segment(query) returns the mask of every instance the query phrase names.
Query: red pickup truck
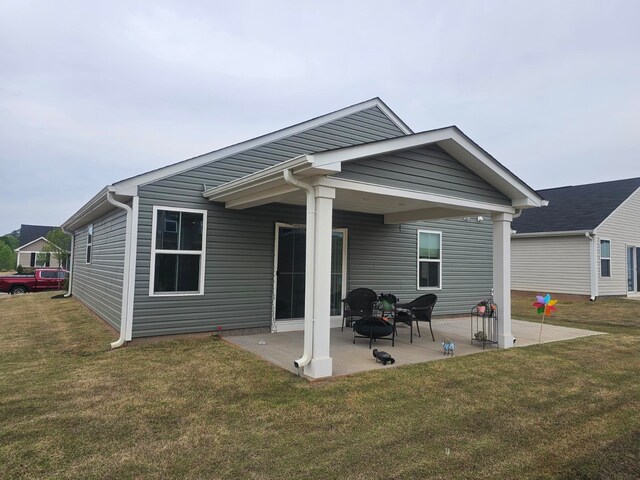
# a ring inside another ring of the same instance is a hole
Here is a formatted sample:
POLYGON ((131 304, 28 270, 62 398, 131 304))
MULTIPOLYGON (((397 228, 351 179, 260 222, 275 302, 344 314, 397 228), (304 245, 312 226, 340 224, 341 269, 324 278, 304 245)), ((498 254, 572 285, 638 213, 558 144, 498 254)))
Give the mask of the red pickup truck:
POLYGON ((34 292, 48 290, 59 290, 63 288, 64 281, 68 275, 68 271, 54 268, 37 268, 33 275, 14 275, 0 276, 0 292, 13 294, 21 294, 29 292, 34 292))

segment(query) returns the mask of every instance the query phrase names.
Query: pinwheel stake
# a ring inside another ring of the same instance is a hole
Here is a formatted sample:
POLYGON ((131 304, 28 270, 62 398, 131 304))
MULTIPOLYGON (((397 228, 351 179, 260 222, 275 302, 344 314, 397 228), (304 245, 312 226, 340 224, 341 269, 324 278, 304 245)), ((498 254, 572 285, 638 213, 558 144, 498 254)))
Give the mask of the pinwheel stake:
POLYGON ((557 300, 552 300, 549 293, 544 296, 536 296, 537 301, 533 303, 533 306, 537 308, 537 313, 542 313, 542 317, 539 336, 539 345, 541 342, 542 329, 544 322, 545 316, 550 316, 553 311, 556 311, 556 306, 557 300))

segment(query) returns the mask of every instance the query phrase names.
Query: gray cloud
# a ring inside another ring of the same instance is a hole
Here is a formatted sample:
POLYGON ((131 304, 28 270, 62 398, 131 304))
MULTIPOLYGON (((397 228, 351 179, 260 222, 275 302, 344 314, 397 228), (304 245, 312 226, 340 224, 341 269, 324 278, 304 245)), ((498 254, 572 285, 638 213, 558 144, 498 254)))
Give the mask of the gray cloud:
POLYGON ((26 223, 59 224, 108 183, 252 137, 379 95, 416 131, 456 124, 534 188, 640 176, 640 63, 639 4, 635 2, 375 2, 131 2, 46 2, 6 1, 0 4, 0 163, 2 170, 0 234, 26 223))

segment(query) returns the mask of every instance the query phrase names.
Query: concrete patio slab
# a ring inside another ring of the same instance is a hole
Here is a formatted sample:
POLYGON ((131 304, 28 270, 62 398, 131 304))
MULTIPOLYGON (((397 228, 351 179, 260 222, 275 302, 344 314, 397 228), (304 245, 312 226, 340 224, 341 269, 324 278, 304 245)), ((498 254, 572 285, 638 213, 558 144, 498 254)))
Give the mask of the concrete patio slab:
MULTIPOLYGON (((421 329, 422 337, 418 337, 414 326, 414 340, 410 343, 410 331, 406 325, 399 325, 394 348, 389 340, 377 340, 372 347, 390 353, 396 360, 395 364, 385 366, 376 362, 369 347, 369 340, 358 338, 354 345, 351 328, 345 328, 343 332, 338 328, 331 329, 331 355, 333 359, 333 376, 349 374, 381 368, 388 368, 443 359, 442 338, 450 338, 455 343, 455 356, 466 355, 483 352, 482 345, 477 343, 471 344, 471 329, 469 317, 460 318, 433 319, 433 328, 436 341, 432 341, 428 325, 423 324, 421 329)), ((226 340, 259 356, 272 363, 297 374, 293 362, 302 355, 303 345, 303 331, 295 331, 272 334, 268 333, 225 337, 226 340)), ((542 343, 546 343, 602 334, 600 332, 549 325, 543 325, 542 343)), ((515 346, 520 347, 537 344, 540 324, 526 321, 512 320, 512 331, 517 340, 515 346)), ((486 345, 485 351, 494 350, 496 346, 486 345)))

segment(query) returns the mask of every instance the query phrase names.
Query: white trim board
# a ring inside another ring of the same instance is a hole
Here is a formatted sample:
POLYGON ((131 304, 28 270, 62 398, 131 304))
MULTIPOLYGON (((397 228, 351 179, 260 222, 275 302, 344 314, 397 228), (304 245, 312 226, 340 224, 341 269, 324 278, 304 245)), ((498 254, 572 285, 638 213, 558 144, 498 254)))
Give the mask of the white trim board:
POLYGON ((635 190, 623 201, 604 219, 595 227, 593 231, 597 234, 598 232, 598 228, 601 226, 622 208, 627 202, 631 200, 632 197, 640 192, 640 186, 639 188, 635 190))
POLYGON ((431 144, 437 144, 463 165, 507 196, 513 200, 512 205, 517 208, 536 207, 545 205, 545 201, 531 188, 478 146, 456 126, 452 126, 393 138, 321 152, 308 156, 315 167, 319 168, 328 165, 388 154, 396 151, 405 150, 431 144))
POLYGON ((43 240, 46 242, 59 248, 59 247, 51 242, 47 239, 42 236, 29 242, 19 247, 14 250, 16 252, 22 251, 22 249, 32 244, 41 240, 43 240))
MULTIPOLYGON (((271 332, 274 333, 292 331, 304 330, 304 318, 284 319, 276 319, 277 278, 278 256, 279 232, 281 227, 288 228, 297 228, 306 229, 306 224, 292 224, 281 222, 276 222, 275 226, 274 247, 273 280, 271 322, 271 332)), ((332 228, 332 232, 343 232, 342 261, 342 298, 346 297, 348 279, 347 265, 348 267, 348 238, 349 236, 347 228, 332 228)), ((342 320, 344 312, 344 304, 341 304, 341 311, 339 315, 330 317, 331 328, 342 326, 342 320)))
POLYGON ((404 133, 408 135, 413 133, 411 129, 385 105, 379 97, 374 98, 294 125, 267 134, 211 152, 120 181, 113 184, 118 191, 140 186, 202 166, 214 161, 234 155, 308 130, 367 109, 377 107, 404 133))
POLYGON ((200 296, 204 295, 205 279, 206 257, 207 227, 207 210, 153 205, 152 230, 152 239, 150 261, 149 286, 149 297, 169 297, 192 296, 200 296), (157 250, 156 246, 157 210, 178 212, 197 213, 203 215, 202 236, 202 249, 198 251, 182 250, 157 250), (162 253, 186 255, 200 255, 199 288, 198 292, 154 292, 155 274, 155 257, 157 253, 162 253))
POLYGON ((443 241, 443 232, 439 231, 423 229, 418 229, 416 232, 416 289, 419 291, 433 291, 442 290, 443 286, 442 284, 443 268, 443 251, 442 247, 443 241), (420 259, 420 233, 439 234, 439 249, 440 257, 437 262, 439 265, 439 287, 420 287, 420 262, 429 263, 437 263, 429 259, 420 259))
POLYGON ((414 133, 380 98, 376 97, 366 101, 355 104, 273 132, 176 163, 116 182, 105 187, 62 224, 62 228, 66 230, 72 230, 105 213, 105 209, 110 210, 111 206, 106 204, 106 191, 113 190, 117 200, 126 203, 132 196, 136 196, 138 187, 175 175, 182 173, 219 160, 305 131, 370 108, 377 107, 406 135, 414 133))

